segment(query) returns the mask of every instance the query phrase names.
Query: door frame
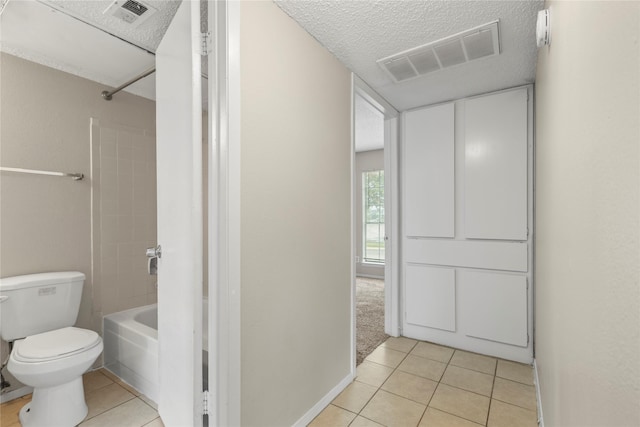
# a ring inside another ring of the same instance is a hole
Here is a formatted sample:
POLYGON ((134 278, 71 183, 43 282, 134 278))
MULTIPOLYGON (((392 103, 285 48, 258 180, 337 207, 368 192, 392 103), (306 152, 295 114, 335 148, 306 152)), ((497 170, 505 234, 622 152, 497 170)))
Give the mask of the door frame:
POLYGON ((158 412, 167 425, 185 425, 202 426, 200 397, 202 393, 202 267, 203 263, 202 240, 202 106, 200 73, 201 57, 195 47, 200 45, 200 1, 181 4, 156 52, 156 92, 158 239, 158 248, 162 245, 162 254, 158 249, 158 317, 159 373, 158 412), (177 205, 189 209, 176 209, 177 205))
MULTIPOLYGON (((363 98, 381 112, 384 117, 384 131, 385 209, 385 282, 385 333, 395 337, 399 336, 401 332, 400 314, 399 275, 399 237, 399 187, 398 154, 399 128, 398 124, 399 112, 388 102, 358 76, 353 73, 352 88, 352 100, 356 94, 363 98)), ((356 287, 355 254, 357 214, 355 207, 355 193, 362 190, 355 187, 356 183, 355 152, 355 102, 352 102, 352 176, 351 180, 352 196, 352 319, 351 327, 352 333, 352 357, 353 371, 355 376, 356 350, 356 301, 355 297, 356 287)))
POLYGON ((208 159, 209 165, 208 190, 208 278, 209 311, 208 322, 209 364, 208 377, 209 391, 208 408, 210 426, 239 426, 241 421, 241 380, 240 361, 241 357, 240 262, 240 68, 239 57, 240 35, 240 2, 222 0, 209 3, 208 26, 213 44, 208 56, 209 83, 208 90, 208 159))

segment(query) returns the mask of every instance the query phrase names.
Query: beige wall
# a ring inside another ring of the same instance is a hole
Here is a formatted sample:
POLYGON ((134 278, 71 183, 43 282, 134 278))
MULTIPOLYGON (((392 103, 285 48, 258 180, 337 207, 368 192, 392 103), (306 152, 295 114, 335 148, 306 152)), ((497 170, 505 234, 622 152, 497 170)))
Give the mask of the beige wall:
POLYGON ((241 113, 241 341, 242 350, 241 421, 242 426, 292 425, 350 373, 350 263, 350 151, 351 83, 349 71, 272 2, 242 2, 240 15, 241 113))
POLYGON ((384 278, 384 266, 380 266, 362 263, 363 257, 363 204, 362 173, 367 171, 380 170, 384 170, 384 150, 374 150, 356 153, 355 168, 356 168, 355 185, 356 235, 356 255, 360 261, 356 263, 356 269, 357 275, 372 276, 384 278))
POLYGON ((638 42, 640 26, 640 2, 548 2, 551 11, 552 45, 539 50, 536 81, 536 269, 536 357, 539 373, 545 426, 640 426, 640 342, 639 231, 640 62, 638 42))
POLYGON ((90 130, 90 117, 111 123, 138 128, 155 129, 155 107, 153 102, 121 91, 110 103, 101 98, 102 85, 8 55, 2 54, 0 61, 0 165, 5 166, 84 173, 87 178, 80 182, 54 177, 1 173, 0 178, 0 277, 59 270, 79 270, 87 275, 77 325, 98 330, 101 319, 100 310, 95 310, 93 297, 91 229, 90 130))

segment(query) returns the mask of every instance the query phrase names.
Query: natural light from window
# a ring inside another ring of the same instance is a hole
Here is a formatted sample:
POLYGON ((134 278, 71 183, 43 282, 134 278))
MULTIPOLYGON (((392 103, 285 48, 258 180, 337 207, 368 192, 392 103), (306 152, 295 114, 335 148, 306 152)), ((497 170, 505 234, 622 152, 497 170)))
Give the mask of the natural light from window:
POLYGON ((384 170, 371 171, 363 172, 363 177, 364 225, 364 262, 369 263, 384 263, 385 259, 385 225, 384 202, 384 170))

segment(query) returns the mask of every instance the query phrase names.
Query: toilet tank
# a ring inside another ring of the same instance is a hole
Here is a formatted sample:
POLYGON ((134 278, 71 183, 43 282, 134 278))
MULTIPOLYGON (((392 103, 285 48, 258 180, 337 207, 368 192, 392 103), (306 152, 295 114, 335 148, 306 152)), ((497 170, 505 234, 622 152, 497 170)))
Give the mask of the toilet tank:
POLYGON ((11 341, 32 335, 74 325, 78 315, 85 275, 79 272, 52 272, 9 277, 0 279, 0 335, 4 341, 11 341))

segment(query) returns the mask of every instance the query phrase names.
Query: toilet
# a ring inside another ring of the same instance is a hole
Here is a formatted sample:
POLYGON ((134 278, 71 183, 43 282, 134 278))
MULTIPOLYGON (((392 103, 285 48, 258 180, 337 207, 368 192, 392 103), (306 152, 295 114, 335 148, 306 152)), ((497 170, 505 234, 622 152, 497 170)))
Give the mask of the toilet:
POLYGON ((20 382, 34 388, 32 400, 20 410, 19 419, 23 427, 48 426, 70 427, 78 424, 86 417, 88 410, 84 396, 82 376, 93 364, 103 350, 102 339, 95 331, 73 327, 78 315, 85 275, 79 272, 53 272, 19 276, 0 279, 0 337, 13 345, 7 369, 20 382))

